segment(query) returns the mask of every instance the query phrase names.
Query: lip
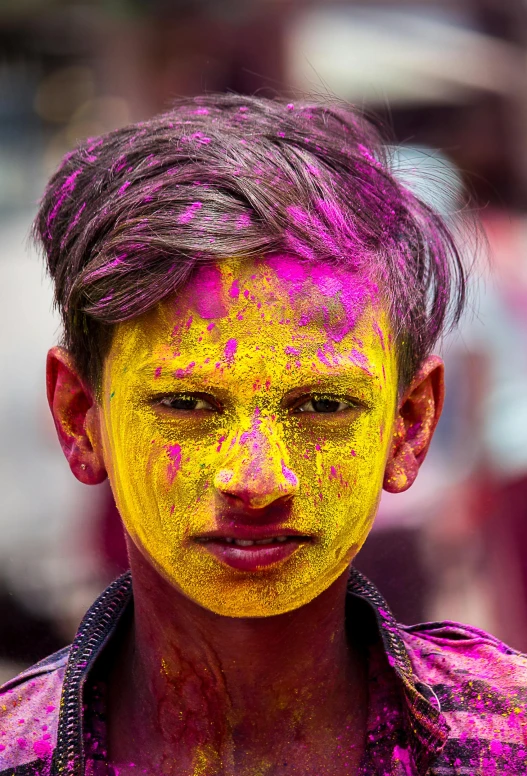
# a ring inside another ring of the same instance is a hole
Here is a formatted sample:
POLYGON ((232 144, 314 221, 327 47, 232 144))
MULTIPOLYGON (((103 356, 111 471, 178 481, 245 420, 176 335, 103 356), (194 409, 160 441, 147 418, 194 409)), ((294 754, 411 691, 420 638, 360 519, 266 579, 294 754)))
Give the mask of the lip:
POLYGON ((271 531, 259 530, 240 527, 228 534, 221 532, 211 532, 205 535, 194 537, 194 541, 223 563, 237 570, 249 572, 254 572, 274 565, 287 559, 303 545, 309 542, 313 539, 294 530, 271 531), (274 542, 265 545, 255 544, 243 547, 227 542, 227 538, 254 541, 283 537, 281 542, 274 542))

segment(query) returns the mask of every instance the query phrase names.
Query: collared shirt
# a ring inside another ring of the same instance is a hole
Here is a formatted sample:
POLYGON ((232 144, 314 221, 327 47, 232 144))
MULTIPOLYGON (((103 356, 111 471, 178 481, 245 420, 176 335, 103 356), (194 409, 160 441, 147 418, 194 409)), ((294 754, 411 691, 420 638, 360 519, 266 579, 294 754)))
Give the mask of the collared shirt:
MULTIPOLYGON (((365 751, 360 776, 527 776, 527 657, 513 650, 491 636, 475 628, 447 622, 407 626, 397 624, 382 596, 362 574, 351 570, 346 617, 347 626, 360 637, 367 654, 369 702, 365 751)), ((111 776, 105 753, 104 682, 93 668, 133 603, 131 575, 127 573, 110 585, 87 612, 71 646, 37 664, 3 686, 0 692, 0 776, 111 776)))

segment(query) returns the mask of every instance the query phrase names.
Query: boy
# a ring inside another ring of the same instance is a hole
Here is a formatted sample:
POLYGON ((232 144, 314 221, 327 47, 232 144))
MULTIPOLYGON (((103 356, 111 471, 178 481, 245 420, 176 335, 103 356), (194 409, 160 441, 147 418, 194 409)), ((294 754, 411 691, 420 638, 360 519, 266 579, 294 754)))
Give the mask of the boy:
POLYGON ((464 303, 465 275, 454 242, 441 218, 392 178, 377 132, 352 110, 233 96, 209 96, 179 103, 166 115, 85 143, 66 158, 44 195, 35 229, 44 249, 64 324, 63 347, 51 348, 47 370, 48 397, 62 448, 74 475, 88 485, 109 478, 125 529, 131 572, 113 583, 87 613, 71 648, 49 658, 6 685, 2 697, 2 774, 168 774, 172 775, 527 774, 525 739, 526 659, 483 632, 451 623, 406 627, 396 624, 380 594, 351 565, 372 525, 382 487, 396 493, 411 486, 428 449, 443 402, 443 365, 431 352, 448 319, 458 319, 464 303))

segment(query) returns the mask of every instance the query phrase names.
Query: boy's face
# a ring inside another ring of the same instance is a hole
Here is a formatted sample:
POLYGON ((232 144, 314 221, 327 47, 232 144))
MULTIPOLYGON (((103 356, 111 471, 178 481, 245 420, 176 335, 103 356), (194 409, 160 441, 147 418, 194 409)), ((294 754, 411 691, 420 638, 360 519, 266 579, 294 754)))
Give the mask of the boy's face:
POLYGON ((378 505, 395 415, 397 392, 396 359, 387 314, 373 287, 347 271, 323 265, 306 266, 293 258, 279 258, 244 263, 234 260, 200 268, 183 292, 142 317, 118 325, 103 373, 101 408, 103 453, 116 501, 130 537, 166 579, 192 600, 215 613, 238 617, 275 615, 299 607, 316 597, 343 573, 367 537, 378 505))

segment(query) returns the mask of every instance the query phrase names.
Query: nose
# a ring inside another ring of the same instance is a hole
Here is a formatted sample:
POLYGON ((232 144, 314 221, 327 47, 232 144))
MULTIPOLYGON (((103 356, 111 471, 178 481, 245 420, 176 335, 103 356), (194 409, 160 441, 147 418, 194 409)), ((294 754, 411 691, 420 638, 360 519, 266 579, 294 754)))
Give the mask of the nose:
POLYGON ((287 455, 284 445, 270 419, 260 418, 257 412, 253 420, 251 430, 241 433, 237 441, 232 447, 224 467, 217 471, 214 480, 214 487, 227 498, 236 501, 239 505, 249 509, 263 509, 275 502, 287 500, 299 491, 299 478, 285 463, 287 455))

